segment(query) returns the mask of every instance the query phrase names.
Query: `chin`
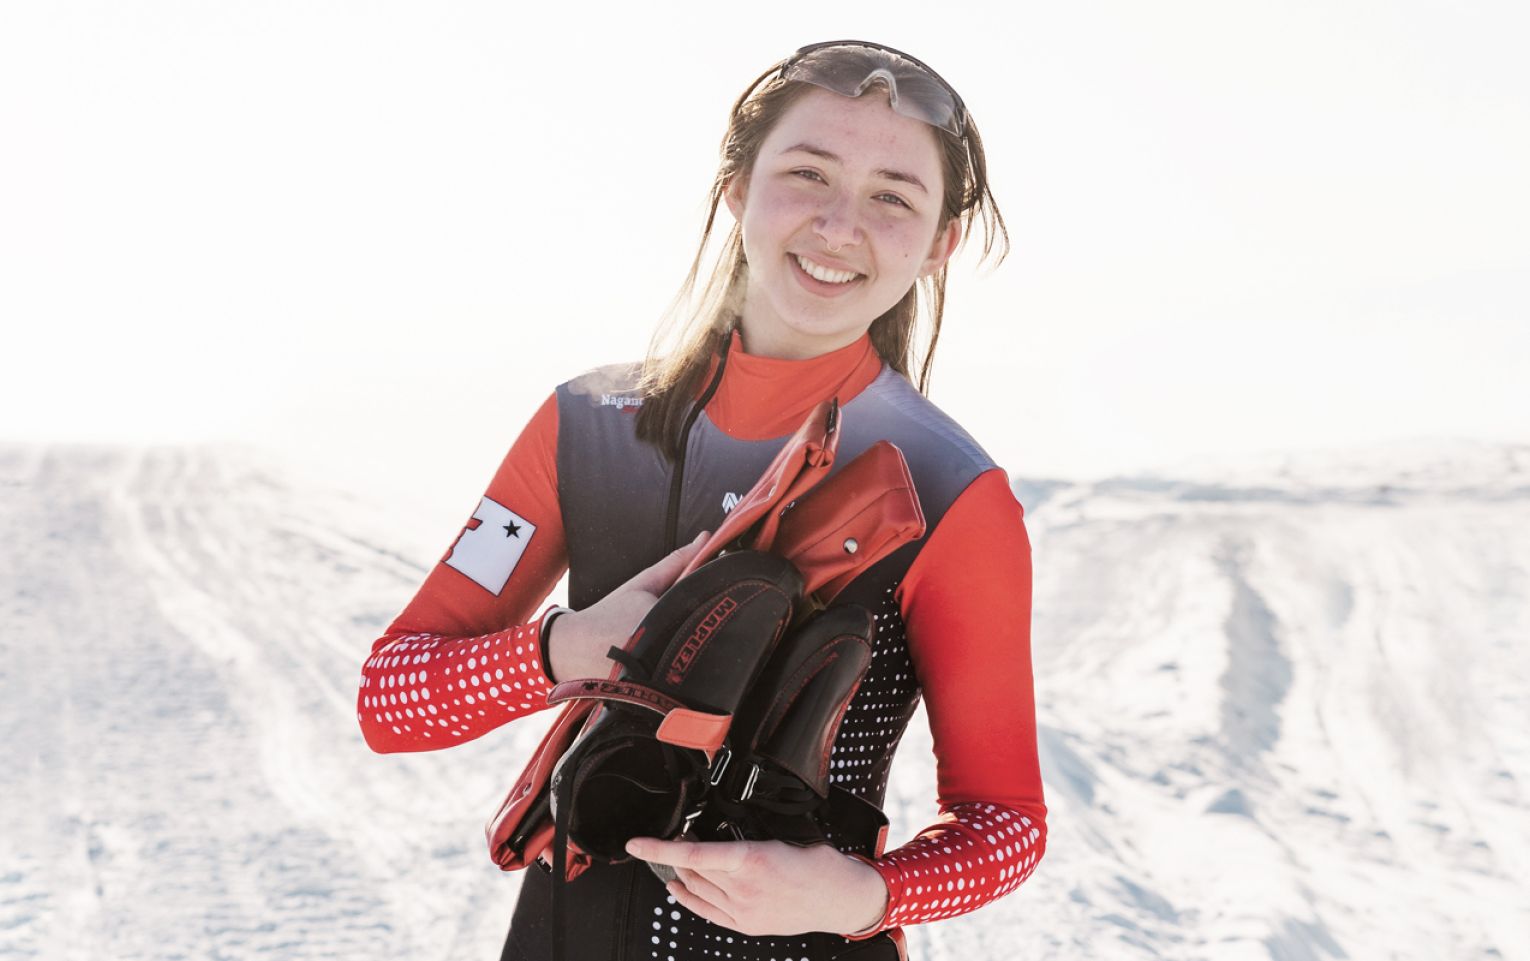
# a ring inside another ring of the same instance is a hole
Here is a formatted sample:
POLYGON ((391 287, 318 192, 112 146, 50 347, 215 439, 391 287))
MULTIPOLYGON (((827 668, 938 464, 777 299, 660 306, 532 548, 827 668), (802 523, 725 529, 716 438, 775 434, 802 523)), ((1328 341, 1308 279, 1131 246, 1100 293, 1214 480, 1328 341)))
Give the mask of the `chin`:
POLYGON ((791 336, 806 346, 812 346, 817 353, 827 352, 849 345, 859 338, 866 330, 869 324, 865 327, 841 328, 827 330, 810 328, 794 330, 791 336))

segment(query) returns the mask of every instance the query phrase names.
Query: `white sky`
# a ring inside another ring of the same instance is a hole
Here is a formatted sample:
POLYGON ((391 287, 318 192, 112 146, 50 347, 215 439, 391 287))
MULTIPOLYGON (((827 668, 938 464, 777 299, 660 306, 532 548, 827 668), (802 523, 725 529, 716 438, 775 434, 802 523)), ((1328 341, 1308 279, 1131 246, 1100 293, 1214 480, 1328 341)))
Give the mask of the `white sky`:
POLYGON ((980 127, 1015 251, 995 273, 956 265, 933 396, 1016 476, 1085 475, 1132 470, 1210 453, 1337 445, 1420 434, 1530 440, 1530 74, 1526 7, 1510 3, 900 3, 754 7, 713 3, 531 6, 480 2, 54 2, 0 7, 0 440, 243 440, 280 448, 322 466, 456 497, 454 515, 474 497, 535 405, 558 382, 594 364, 636 358, 689 263, 729 104, 758 72, 802 43, 845 36, 879 39, 928 60, 961 91, 980 127))

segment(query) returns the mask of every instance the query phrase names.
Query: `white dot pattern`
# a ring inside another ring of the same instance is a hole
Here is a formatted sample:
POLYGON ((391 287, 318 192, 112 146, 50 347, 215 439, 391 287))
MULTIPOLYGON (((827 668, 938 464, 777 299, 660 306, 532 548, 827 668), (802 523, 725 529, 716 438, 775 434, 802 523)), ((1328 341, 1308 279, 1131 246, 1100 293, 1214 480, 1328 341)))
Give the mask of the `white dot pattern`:
MULTIPOLYGON (((926 829, 910 843, 882 855, 873 864, 889 887, 889 905, 883 919, 872 932, 950 917, 970 911, 1014 890, 1031 874, 1044 848, 1045 827, 1000 804, 973 802, 941 806, 942 823, 926 829)), ((831 757, 831 781, 879 805, 883 802, 893 753, 918 703, 920 691, 893 585, 886 588, 874 612, 877 627, 872 662, 841 726, 831 757)), ((830 840, 842 850, 850 850, 849 844, 831 835, 830 840)))
POLYGON ((1004 806, 979 802, 947 806, 942 813, 950 822, 924 830, 916 839, 876 860, 875 866, 889 884, 890 904, 880 928, 934 921, 965 913, 1014 890, 1032 874, 1045 848, 1045 826, 1004 806))
POLYGON ((830 782, 880 805, 884 797, 893 754, 918 704, 921 694, 906 638, 905 628, 894 594, 897 585, 886 588, 874 612, 876 628, 871 661, 857 691, 845 713, 831 751, 830 782))
POLYGON ((553 685, 540 662, 539 621, 484 635, 465 637, 418 633, 380 639, 363 667, 357 707, 359 723, 369 746, 380 752, 429 751, 478 738, 513 719, 547 708, 546 695, 553 685))
MULTIPOLYGON (((875 929, 858 937, 869 937, 882 930, 955 916, 975 909, 1015 889, 1032 873, 1044 848, 1045 827, 1003 805, 977 802, 942 806, 942 822, 925 830, 912 841, 872 862, 889 887, 889 908, 875 929)), ((919 701, 920 689, 907 643, 905 626, 895 598, 896 584, 886 588, 874 611, 876 626, 872 662, 845 715, 832 748, 830 781, 881 806, 883 801, 893 753, 919 701)), ((710 923, 673 903, 665 894, 670 919, 653 947, 652 959, 673 957, 679 961, 722 957, 743 961, 815 957, 801 939, 742 936, 710 923)), ((854 841, 831 834, 828 840, 842 851, 852 850, 854 841)), ((848 944, 844 939, 833 939, 842 949, 848 944)))

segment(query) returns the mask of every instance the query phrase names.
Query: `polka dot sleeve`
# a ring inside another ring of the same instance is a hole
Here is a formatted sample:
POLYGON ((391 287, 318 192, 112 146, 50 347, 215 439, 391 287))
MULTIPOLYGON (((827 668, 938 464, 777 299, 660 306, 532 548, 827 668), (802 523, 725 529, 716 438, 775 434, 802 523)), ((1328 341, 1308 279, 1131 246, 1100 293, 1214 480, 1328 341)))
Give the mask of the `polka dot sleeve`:
POLYGON ((859 857, 878 871, 888 889, 888 906, 882 918, 869 929, 848 937, 866 939, 885 929, 944 919, 971 911, 1014 890, 1030 876, 1039 861, 1044 847, 1044 824, 1003 806, 978 802, 953 805, 946 811, 947 823, 927 828, 913 841, 873 861, 859 857))
POLYGON ((539 641, 541 619, 533 616, 568 566, 556 477, 557 416, 556 397, 550 395, 513 444, 467 522, 404 609, 375 642, 362 668, 356 715, 368 746, 383 753, 440 749, 477 738, 515 718, 548 708, 544 696, 552 687, 539 641))
POLYGON ((1040 776, 1030 651, 1031 556, 1022 513, 1003 472, 994 468, 978 477, 939 520, 897 592, 933 738, 940 819, 906 844, 869 862, 888 885, 889 899, 884 917, 858 939, 888 928, 943 919, 970 911, 1014 890, 1032 874, 1046 847, 1045 807, 1040 776))
POLYGON ((513 719, 546 708, 545 694, 554 686, 544 667, 539 642, 541 618, 536 622, 477 637, 459 638, 429 634, 408 634, 382 644, 364 664, 358 708, 361 725, 368 745, 382 753, 436 749, 472 740, 513 719))

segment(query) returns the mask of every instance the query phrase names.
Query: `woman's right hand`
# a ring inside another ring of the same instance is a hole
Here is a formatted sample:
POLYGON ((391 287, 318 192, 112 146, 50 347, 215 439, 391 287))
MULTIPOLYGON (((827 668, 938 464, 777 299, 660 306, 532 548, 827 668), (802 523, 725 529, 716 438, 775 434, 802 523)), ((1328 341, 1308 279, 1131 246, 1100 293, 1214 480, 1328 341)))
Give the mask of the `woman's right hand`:
POLYGON ((581 611, 570 611, 555 618, 548 629, 547 645, 550 672, 556 681, 608 677, 614 662, 606 655, 611 646, 622 647, 659 598, 674 582, 702 545, 709 532, 704 531, 689 544, 676 550, 622 584, 595 604, 581 611))

